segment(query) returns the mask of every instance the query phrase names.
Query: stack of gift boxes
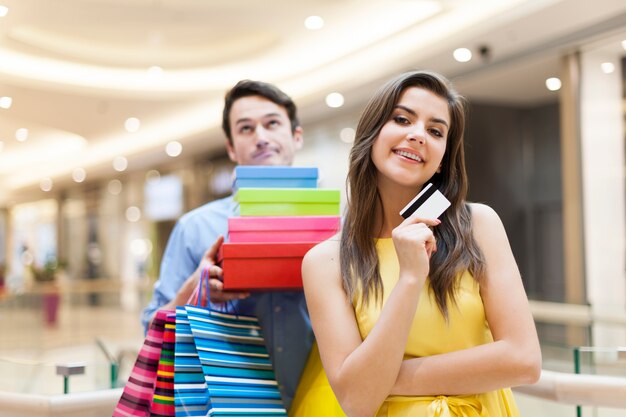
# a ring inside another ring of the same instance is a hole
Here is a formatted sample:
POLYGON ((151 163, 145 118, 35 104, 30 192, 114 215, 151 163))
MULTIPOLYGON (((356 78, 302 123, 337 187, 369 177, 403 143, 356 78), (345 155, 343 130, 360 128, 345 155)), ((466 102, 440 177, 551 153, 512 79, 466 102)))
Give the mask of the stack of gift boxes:
POLYGON ((306 252, 318 243, 336 234, 340 226, 339 208, 340 198, 339 190, 317 188, 318 178, 318 168, 271 166, 240 166, 235 169, 235 201, 239 204, 240 216, 229 218, 228 224, 229 242, 223 244, 221 254, 225 290, 250 290, 293 289, 302 288, 301 271, 302 259, 306 252))

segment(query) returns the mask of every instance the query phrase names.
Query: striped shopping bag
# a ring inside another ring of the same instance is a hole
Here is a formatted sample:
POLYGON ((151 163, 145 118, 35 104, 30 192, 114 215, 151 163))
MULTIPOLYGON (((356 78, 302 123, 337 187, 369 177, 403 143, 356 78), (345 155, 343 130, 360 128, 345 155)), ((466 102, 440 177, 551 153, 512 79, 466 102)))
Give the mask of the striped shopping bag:
POLYGON ((210 307, 200 307, 203 282, 208 287, 208 272, 202 274, 197 305, 186 304, 185 308, 194 343, 202 368, 208 391, 208 415, 212 417, 234 416, 247 417, 255 416, 274 417, 287 417, 271 362, 263 340, 258 318, 225 312, 216 311, 210 307))
POLYGON ((126 384, 121 397, 113 413, 113 417, 123 417, 136 416, 149 417, 154 394, 158 366, 162 348, 166 321, 168 312, 164 310, 159 310, 156 314, 148 331, 142 347, 126 384))
POLYGON ((175 353, 174 361, 175 417, 207 416, 208 411, 208 392, 201 363, 194 342, 185 307, 177 307, 176 312, 175 353))
POLYGON ((150 416, 153 417, 175 417, 174 398, 174 365, 175 343, 175 334, 176 314, 173 312, 168 312, 164 328, 163 341, 157 372, 155 387, 150 416))

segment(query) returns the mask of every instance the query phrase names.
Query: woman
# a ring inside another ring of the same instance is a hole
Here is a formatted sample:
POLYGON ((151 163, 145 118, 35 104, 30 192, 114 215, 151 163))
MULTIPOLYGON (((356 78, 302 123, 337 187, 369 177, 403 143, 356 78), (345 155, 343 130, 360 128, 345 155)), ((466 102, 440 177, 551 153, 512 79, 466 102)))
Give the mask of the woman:
POLYGON ((361 116, 350 156, 348 179, 348 207, 340 239, 328 240, 313 248, 305 257, 302 268, 305 294, 324 369, 342 408, 349 417, 460 416, 519 416, 510 387, 535 382, 541 373, 541 355, 536 332, 520 276, 503 225, 495 212, 485 205, 466 203, 465 198, 467 189, 463 145, 465 116, 464 101, 441 75, 428 72, 410 72, 391 80, 376 93, 361 116), (398 213, 430 180, 452 203, 439 220, 412 216, 405 220, 398 213))

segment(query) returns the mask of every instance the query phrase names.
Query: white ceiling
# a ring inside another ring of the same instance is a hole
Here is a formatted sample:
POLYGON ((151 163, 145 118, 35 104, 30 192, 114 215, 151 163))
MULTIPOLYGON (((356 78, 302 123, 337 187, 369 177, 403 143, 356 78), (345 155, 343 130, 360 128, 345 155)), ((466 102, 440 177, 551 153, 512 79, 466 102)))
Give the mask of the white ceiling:
POLYGON ((185 146, 180 159, 222 147, 222 137, 218 130, 224 92, 239 79, 250 78, 277 83, 299 103, 304 121, 323 118, 331 110, 322 103, 327 92, 340 91, 346 96, 346 105, 361 106, 374 87, 393 74, 416 67, 435 69, 453 78, 459 90, 473 99, 512 103, 528 103, 556 99, 543 85, 545 78, 558 74, 558 57, 588 41, 608 34, 626 33, 626 2, 619 0, 347 0, 2 0, 9 12, 0 19, 0 95, 13 97, 12 107, 0 111, 0 205, 20 193, 37 189, 42 178, 50 178, 59 185, 69 182, 74 168, 83 167, 91 178, 115 175, 111 162, 117 156, 126 156, 130 170, 164 164, 170 159, 163 151, 165 144, 175 139, 185 146), (451 51, 463 45, 475 51, 475 59, 464 65, 452 60, 451 51), (325 28, 315 31, 304 29, 303 20, 311 14, 324 17, 325 28), (141 119, 141 127, 137 133, 125 133, 124 122, 129 116, 141 119), (15 130, 27 127, 30 136, 24 143, 15 140, 15 130), (484 44, 491 50, 488 59, 481 59, 477 51, 484 44), (157 65, 164 70, 155 76, 147 69, 157 65))

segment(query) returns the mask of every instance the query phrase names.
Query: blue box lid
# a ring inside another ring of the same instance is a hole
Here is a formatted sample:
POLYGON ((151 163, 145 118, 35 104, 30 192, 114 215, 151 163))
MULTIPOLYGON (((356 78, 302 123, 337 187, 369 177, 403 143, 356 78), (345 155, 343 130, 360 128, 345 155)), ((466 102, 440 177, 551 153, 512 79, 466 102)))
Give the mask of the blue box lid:
POLYGON ((256 179, 261 178, 281 179, 282 178, 305 178, 318 179, 318 167, 302 167, 280 166, 237 166, 235 169, 235 179, 250 178, 256 179))

